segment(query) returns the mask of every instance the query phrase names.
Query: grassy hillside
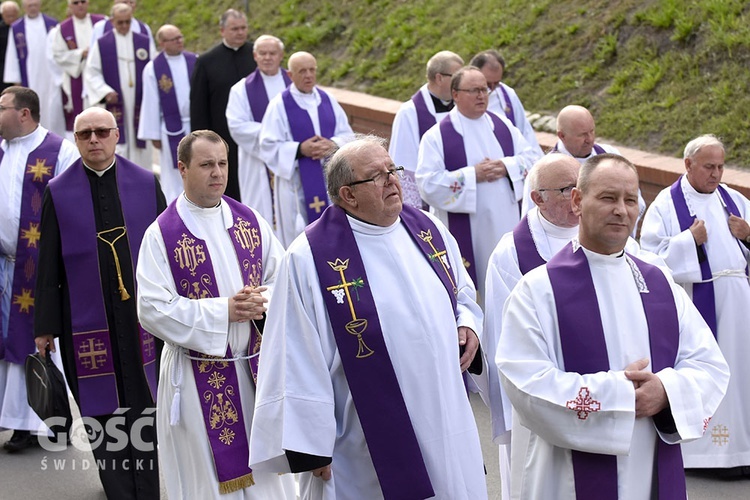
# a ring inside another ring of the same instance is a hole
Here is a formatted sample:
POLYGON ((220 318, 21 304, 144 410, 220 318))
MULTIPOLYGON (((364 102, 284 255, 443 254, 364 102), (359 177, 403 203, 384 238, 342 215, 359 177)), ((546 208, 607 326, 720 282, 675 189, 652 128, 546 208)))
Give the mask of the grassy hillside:
MULTIPOLYGON (((263 32, 277 34, 287 43, 287 53, 305 49, 318 56, 320 82, 404 101, 423 82, 425 61, 438 50, 451 49, 467 59, 480 50, 493 47, 501 51, 508 61, 505 81, 516 89, 528 110, 554 114, 565 104, 576 103, 590 107, 597 120, 597 134, 630 146, 677 156, 688 139, 702 133, 716 133, 726 141, 729 164, 750 165, 750 117, 750 27, 748 23, 749 3, 736 0, 622 0, 618 2, 530 0, 477 1, 349 0, 254 0, 250 2, 251 38, 263 32)), ((229 6, 244 8, 244 2, 189 0, 140 0, 137 16, 155 28, 167 21, 179 25, 185 33, 188 48, 201 52, 218 40, 217 15, 229 6)), ((92 0, 92 6, 102 10, 111 3, 92 0)))

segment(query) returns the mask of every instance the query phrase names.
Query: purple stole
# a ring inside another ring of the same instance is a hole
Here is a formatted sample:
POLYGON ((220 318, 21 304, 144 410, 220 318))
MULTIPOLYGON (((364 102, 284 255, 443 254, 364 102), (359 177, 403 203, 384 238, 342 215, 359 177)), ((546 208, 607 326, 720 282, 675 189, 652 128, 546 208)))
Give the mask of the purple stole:
MULTIPOLYGON (((710 280, 705 282, 693 284, 693 302, 711 329, 715 337, 717 336, 717 322, 713 284, 710 280)), ((681 185, 682 175, 669 189, 681 231, 688 229, 692 224, 696 217, 691 215, 684 196, 681 185)), ((719 185, 717 189, 729 214, 741 217, 738 208, 726 189, 719 185)), ((700 263, 701 276, 703 280, 709 280, 713 277, 705 245, 701 245, 705 257, 700 263)))
MULTIPOLYGON (((24 16, 12 25, 11 30, 12 28, 15 43, 21 76, 21 86, 28 87, 27 59, 28 53, 26 49, 26 44, 25 23, 26 17, 24 16)), ((58 24, 57 20, 44 14, 41 14, 43 18, 46 27, 46 31, 49 32, 52 28, 58 24)))
MULTIPOLYGON (((73 131, 73 126, 74 118, 83 111, 83 102, 82 95, 83 87, 82 74, 77 77, 70 77, 71 91, 71 98, 73 106, 71 111, 64 110, 66 122, 66 130, 73 131)), ((69 50, 74 50, 78 48, 75 33, 75 27, 72 16, 60 23, 60 33, 66 43, 69 50)), ((92 25, 105 18, 102 14, 90 14, 90 18, 92 25)), ((64 105, 67 101, 67 96, 63 93, 64 105)))
POLYGON ((537 267, 544 265, 546 262, 539 254, 531 232, 527 214, 526 214, 513 230, 513 235, 520 272, 524 275, 537 267))
MULTIPOLYGON (((448 171, 453 171, 467 166, 467 161, 463 138, 455 129, 452 124, 450 114, 442 119, 439 125, 443 144, 443 151, 445 166, 448 171)), ((448 224, 450 231, 457 240, 462 256, 467 265, 467 269, 473 281, 477 284, 477 278, 469 214, 448 212, 448 224)), ((504 156, 514 156, 514 146, 511 132, 507 125, 494 113, 488 112, 487 116, 491 117, 494 127, 494 134, 503 151, 504 156)))
MULTIPOLYGON (((251 74, 246 77, 245 82, 246 93, 253 117, 254 121, 260 123, 265 114, 269 101, 267 93, 260 70, 256 68, 251 74)), ((292 83, 285 69, 280 68, 283 79, 287 87, 292 83)))
MULTIPOLYGON (((107 34, 113 31, 114 27, 110 19, 107 19, 103 27, 103 34, 107 34)), ((140 34, 149 37, 147 28, 145 24, 140 20, 136 20, 139 26, 140 30, 140 34)))
MULTIPOLYGON (((167 132, 169 145, 174 169, 178 169, 177 148, 179 143, 185 135, 173 80, 170 68, 164 52, 161 52, 153 61, 153 66, 154 72, 157 82, 159 98, 163 117, 167 132)), ((197 58, 196 54, 184 50, 183 53, 187 66, 188 78, 191 75, 197 58)))
MULTIPOLYGON (((98 266, 97 233, 89 180, 80 158, 62 174, 48 183, 59 224, 63 260, 68 281, 73 341, 72 348, 76 356, 75 370, 78 381, 81 415, 86 416, 111 415, 119 406, 116 378, 112 355, 112 347, 98 266)), ((127 238, 134 270, 136 267, 140 244, 146 229, 157 216, 155 178, 152 173, 121 157, 116 155, 116 177, 121 206, 127 230, 127 238)), ((156 400, 157 377, 154 338, 139 325, 138 334, 145 376, 149 386, 152 398, 156 400)))
MULTIPOLYGON (((326 209, 321 217, 306 228, 305 233, 310 245, 322 293, 346 377, 384 498, 428 498, 435 495, 387 349, 381 328, 376 304, 369 286, 366 270, 344 210, 334 204, 326 209), (343 291, 347 298, 338 302, 336 294, 343 291)), ((405 205, 401 214, 401 221, 442 282, 451 300, 455 313, 457 290, 447 257, 446 248, 440 232, 431 220, 417 209, 405 205)))
POLYGON ((436 117, 429 110, 427 106, 421 90, 418 90, 412 97, 411 99, 414 104, 416 110, 419 134, 420 139, 432 126, 436 124, 436 117))
MULTIPOLYGON (((124 103, 120 83, 115 33, 111 31, 98 40, 104 80, 119 96, 117 103, 106 105, 106 109, 114 114, 120 133, 119 144, 127 143, 126 130, 124 122, 124 103)), ((142 83, 142 73, 150 57, 150 40, 148 36, 133 32, 133 39, 135 62, 135 102, 132 119, 134 128, 137 134, 140 117, 140 110, 143 92, 142 83), (138 53, 144 54, 144 50, 146 55, 142 60, 138 53)), ((137 148, 146 148, 145 141, 136 140, 137 148)))
POLYGON ((504 112, 506 116, 511 122, 515 127, 516 125, 513 107, 508 92, 502 84, 498 84, 498 88, 499 87, 503 95, 506 105, 504 108, 504 112))
MULTIPOLYGON (((555 300, 565 371, 587 374, 610 370, 607 349, 595 288, 586 256, 582 248, 573 253, 572 244, 568 244, 548 262, 547 269, 555 300)), ((656 267, 629 256, 637 266, 644 278, 649 293, 640 293, 649 331, 652 368, 654 373, 668 367, 674 367, 679 345, 679 324, 674 299, 669 283, 661 271, 656 267)), ((572 456, 577 500, 604 499, 618 499, 617 456, 582 452, 573 449, 572 456)), ((687 499, 681 451, 679 445, 669 445, 657 437, 657 463, 658 499, 663 500, 687 499)))
MULTIPOLYGON (((40 235, 42 196, 49 181, 55 174, 55 168, 63 138, 48 132, 41 144, 33 151, 29 153, 23 178, 20 220, 12 287, 7 338, 0 337, 0 358, 12 363, 23 364, 27 355, 33 353, 35 349, 32 335, 35 280, 38 260, 38 243, 40 235)), ((0 163, 5 152, 0 148, 0 163)))
MULTIPOLYGON (((191 360, 197 393, 200 397, 206 431, 208 436, 219 484, 219 493, 229 493, 254 485, 252 471, 248 466, 249 455, 248 438, 245 427, 237 373, 234 362, 228 361, 191 350, 189 355, 195 359, 191 360)), ((170 268, 178 294, 193 300, 220 296, 212 261, 205 242, 191 233, 178 213, 175 199, 157 219, 169 258, 170 268)), ((260 229, 255 214, 247 207, 225 196, 223 200, 231 210, 234 224, 228 231, 245 285, 258 286, 262 281, 262 246, 260 229)), ((260 351, 261 335, 251 321, 250 349, 254 354, 260 351)), ((257 375, 257 356, 251 359, 254 382, 257 375)), ((227 345, 226 358, 233 358, 232 350, 227 345)))
MULTIPOLYGON (((308 224, 319 218, 322 211, 328 204, 328 200, 322 162, 308 157, 300 157, 298 160, 299 172, 303 189, 308 224)), ((288 87, 282 94, 282 98, 285 108, 293 140, 300 143, 315 135, 315 129, 308 113, 297 105, 288 87)), ((333 108, 329 96, 321 90, 317 89, 322 100, 318 107, 318 116, 320 128, 320 135, 330 139, 335 134, 336 120, 333 108)))

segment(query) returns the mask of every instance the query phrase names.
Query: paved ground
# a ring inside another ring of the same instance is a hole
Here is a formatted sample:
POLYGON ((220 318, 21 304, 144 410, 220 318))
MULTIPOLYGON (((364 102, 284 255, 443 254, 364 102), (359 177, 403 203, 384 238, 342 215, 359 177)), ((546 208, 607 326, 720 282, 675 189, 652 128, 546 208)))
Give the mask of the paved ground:
MULTIPOLYGON (((11 455, 0 449, 0 500, 23 498, 31 500, 105 500, 96 471, 90 468, 94 458, 90 452, 79 450, 71 445, 63 452, 49 452, 39 447, 25 450, 17 454, 11 455)), ((691 500, 745 500, 750 498, 750 479, 722 480, 689 473, 688 478, 688 492, 691 500)), ((472 397, 472 403, 479 426, 488 476, 488 488, 491 500, 499 500, 500 496, 497 447, 490 442, 490 427, 488 411, 477 397, 472 397)), ((11 435, 10 431, 0 432, 0 443, 4 443, 11 435)), ((166 498, 164 491, 161 498, 166 498)))

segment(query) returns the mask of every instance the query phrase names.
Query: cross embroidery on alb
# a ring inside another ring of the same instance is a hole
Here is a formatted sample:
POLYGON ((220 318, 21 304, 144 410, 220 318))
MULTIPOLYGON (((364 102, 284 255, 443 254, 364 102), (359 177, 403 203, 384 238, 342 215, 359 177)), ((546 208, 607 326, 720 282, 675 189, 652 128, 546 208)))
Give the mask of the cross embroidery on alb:
POLYGON ((601 411, 601 403, 595 400, 591 397, 589 389, 586 387, 581 387, 579 391, 576 399, 567 401, 565 406, 569 409, 577 412, 579 420, 587 420, 589 413, 601 411))

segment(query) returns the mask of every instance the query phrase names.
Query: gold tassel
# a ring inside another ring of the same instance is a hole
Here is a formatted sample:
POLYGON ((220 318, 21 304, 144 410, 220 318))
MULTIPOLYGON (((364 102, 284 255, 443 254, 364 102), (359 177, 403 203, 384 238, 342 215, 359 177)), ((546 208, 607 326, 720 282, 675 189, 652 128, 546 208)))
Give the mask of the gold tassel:
POLYGON ((222 482, 219 483, 219 494, 226 494, 241 490, 242 489, 253 486, 255 484, 252 473, 247 474, 231 480, 222 482))
POLYGON ((127 291, 124 285, 121 275, 118 275, 119 289, 120 294, 121 298, 121 301, 126 301, 130 299, 131 297, 127 291))

